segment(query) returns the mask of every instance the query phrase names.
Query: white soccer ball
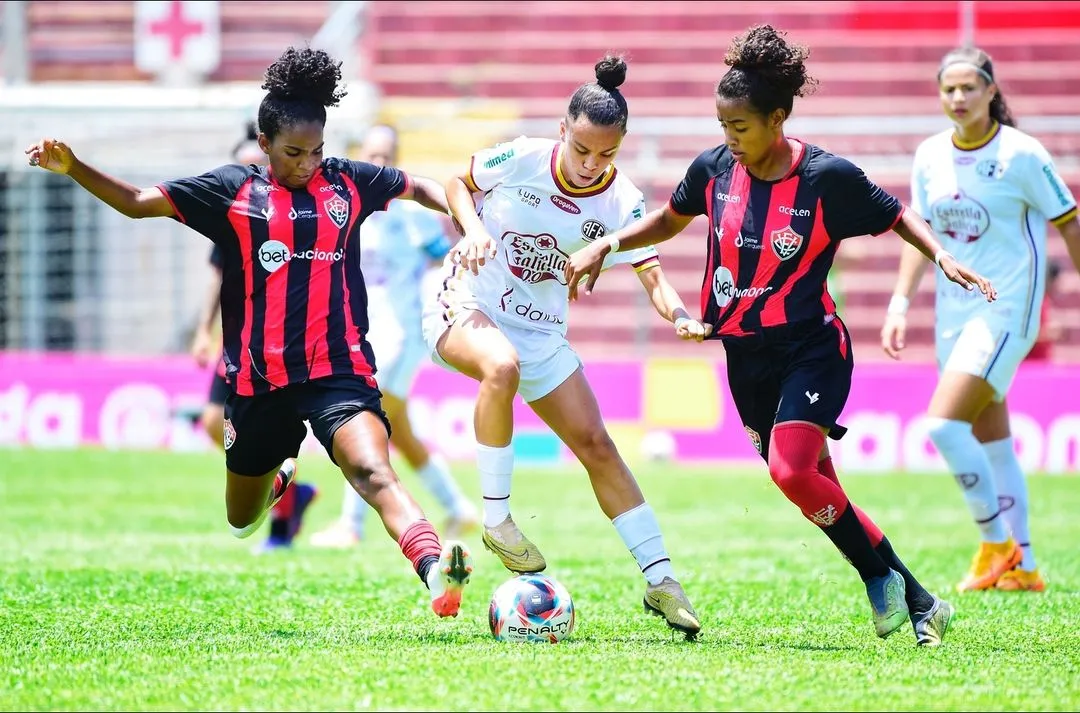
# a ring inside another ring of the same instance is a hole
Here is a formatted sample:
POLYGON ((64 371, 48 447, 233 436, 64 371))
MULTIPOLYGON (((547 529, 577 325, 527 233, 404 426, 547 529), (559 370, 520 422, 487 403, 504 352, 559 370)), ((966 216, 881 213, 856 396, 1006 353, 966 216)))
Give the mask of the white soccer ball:
POLYGON ((676 457, 677 445, 675 438, 668 430, 652 430, 645 433, 640 443, 640 451, 642 456, 651 461, 659 461, 664 462, 672 460, 676 457))
POLYGON ((517 576, 500 585, 493 594, 489 608, 489 624, 493 637, 499 641, 541 642, 557 643, 565 638, 573 631, 575 623, 575 609, 570 595, 564 586, 552 577, 538 573, 517 576))

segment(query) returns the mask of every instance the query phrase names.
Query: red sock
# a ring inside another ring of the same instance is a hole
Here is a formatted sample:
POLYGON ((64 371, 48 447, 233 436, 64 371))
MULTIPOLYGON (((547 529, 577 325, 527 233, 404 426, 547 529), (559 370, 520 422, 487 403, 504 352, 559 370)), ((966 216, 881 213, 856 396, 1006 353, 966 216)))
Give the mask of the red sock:
POLYGON ((412 564, 415 570, 420 574, 420 567, 424 559, 432 556, 438 561, 442 548, 437 534, 432 525, 426 519, 421 519, 409 526, 399 539, 398 543, 404 555, 412 564))
POLYGON ((802 423, 783 423, 774 427, 770 441, 768 462, 771 477, 787 498, 797 506, 809 520, 822 527, 832 525, 848 507, 848 498, 837 482, 826 477, 818 470, 818 457, 824 445, 826 435, 813 425, 802 423))
MULTIPOLYGON (((294 488, 291 483, 284 494, 278 502, 273 508, 270 515, 272 519, 285 519, 291 517, 294 510, 296 488, 294 488)), ((275 476, 274 490, 275 494, 280 482, 280 475, 275 476)), ((271 498, 275 495, 272 493, 271 498)))
MULTIPOLYGON (((852 506, 859 520, 867 534, 872 544, 875 548, 880 544, 884 537, 883 532, 869 516, 852 502, 852 506)), ((824 476, 839 485, 838 477, 835 471, 833 462, 830 456, 818 462, 818 470, 824 476)))

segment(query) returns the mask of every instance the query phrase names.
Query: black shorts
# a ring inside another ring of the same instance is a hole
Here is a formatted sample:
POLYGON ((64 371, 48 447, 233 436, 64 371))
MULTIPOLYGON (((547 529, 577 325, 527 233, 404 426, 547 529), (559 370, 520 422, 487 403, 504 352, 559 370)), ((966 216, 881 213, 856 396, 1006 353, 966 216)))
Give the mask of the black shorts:
POLYGON ((381 406, 381 393, 371 377, 336 375, 287 386, 261 395, 240 397, 230 390, 225 403, 225 444, 227 469, 240 475, 259 476, 271 471, 287 458, 296 456, 308 433, 303 421, 309 421, 313 432, 333 462, 333 438, 339 428, 359 413, 369 411, 380 417, 389 432, 389 422, 381 406))
POLYGON ((215 372, 209 390, 208 403, 220 406, 224 406, 227 397, 231 391, 225 376, 222 374, 215 372))
POLYGON ((837 317, 825 324, 815 321, 770 329, 765 337, 725 339, 729 388, 747 434, 761 456, 767 461, 771 431, 774 424, 792 421, 805 421, 829 429, 829 437, 838 441, 847 430, 837 423, 850 392, 853 361, 849 335, 843 322, 837 317))

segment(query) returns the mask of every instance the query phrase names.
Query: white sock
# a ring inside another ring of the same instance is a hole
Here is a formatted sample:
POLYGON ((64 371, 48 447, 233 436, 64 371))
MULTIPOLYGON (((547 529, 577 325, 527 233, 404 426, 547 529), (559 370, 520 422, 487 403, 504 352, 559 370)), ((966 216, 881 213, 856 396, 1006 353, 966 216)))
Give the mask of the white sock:
POLYGON ((1028 496, 1026 477, 1015 454, 1012 437, 982 444, 991 463, 1001 505, 1003 516, 1016 541, 1022 549, 1023 557, 1020 567, 1025 570, 1034 570, 1036 566, 1030 540, 1028 496))
POLYGON ((962 421, 937 418, 930 418, 929 436, 945 460, 961 487, 971 515, 980 529, 984 542, 1001 543, 1008 539, 1009 534, 1001 514, 997 490, 990 461, 985 451, 972 432, 972 425, 962 421))
POLYGON ((471 505, 465 497, 450 471, 448 464, 440 454, 432 453, 429 457, 428 462, 417 471, 418 476, 424 485, 446 511, 452 515, 460 515, 469 512, 471 505))
POLYGON ((348 523, 354 535, 358 538, 362 538, 364 533, 366 517, 370 507, 367 503, 355 490, 348 481, 346 481, 342 506, 342 518, 344 522, 348 523))
POLYGON ((483 498, 484 522, 485 527, 495 527, 508 517, 510 513, 509 503, 514 457, 512 445, 494 447, 477 443, 477 463, 480 474, 481 490, 483 498))
POLYGON ((675 578, 670 559, 666 551, 658 522, 652 509, 646 502, 615 517, 612 523, 639 566, 648 582, 653 585, 658 584, 666 577, 675 578))

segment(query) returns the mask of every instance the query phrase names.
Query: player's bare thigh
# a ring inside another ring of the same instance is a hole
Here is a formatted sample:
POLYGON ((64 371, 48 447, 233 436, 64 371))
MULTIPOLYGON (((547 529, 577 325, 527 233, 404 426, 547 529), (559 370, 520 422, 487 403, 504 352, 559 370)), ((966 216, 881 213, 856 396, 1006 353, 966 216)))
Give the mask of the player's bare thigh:
POLYGON ((978 416, 973 425, 974 436, 982 443, 988 443, 1001 440, 1010 437, 1011 433, 1009 412, 1006 401, 996 402, 992 400, 978 416))
POLYGON ((437 341, 436 348, 440 357, 455 369, 478 381, 492 379, 514 381, 514 391, 520 376, 520 362, 516 350, 496 324, 483 312, 472 310, 455 320, 437 341))
POLYGON ((989 382, 981 377, 959 371, 945 370, 940 377, 927 410, 928 416, 971 423, 975 423, 982 413, 992 402, 995 392, 989 382))

